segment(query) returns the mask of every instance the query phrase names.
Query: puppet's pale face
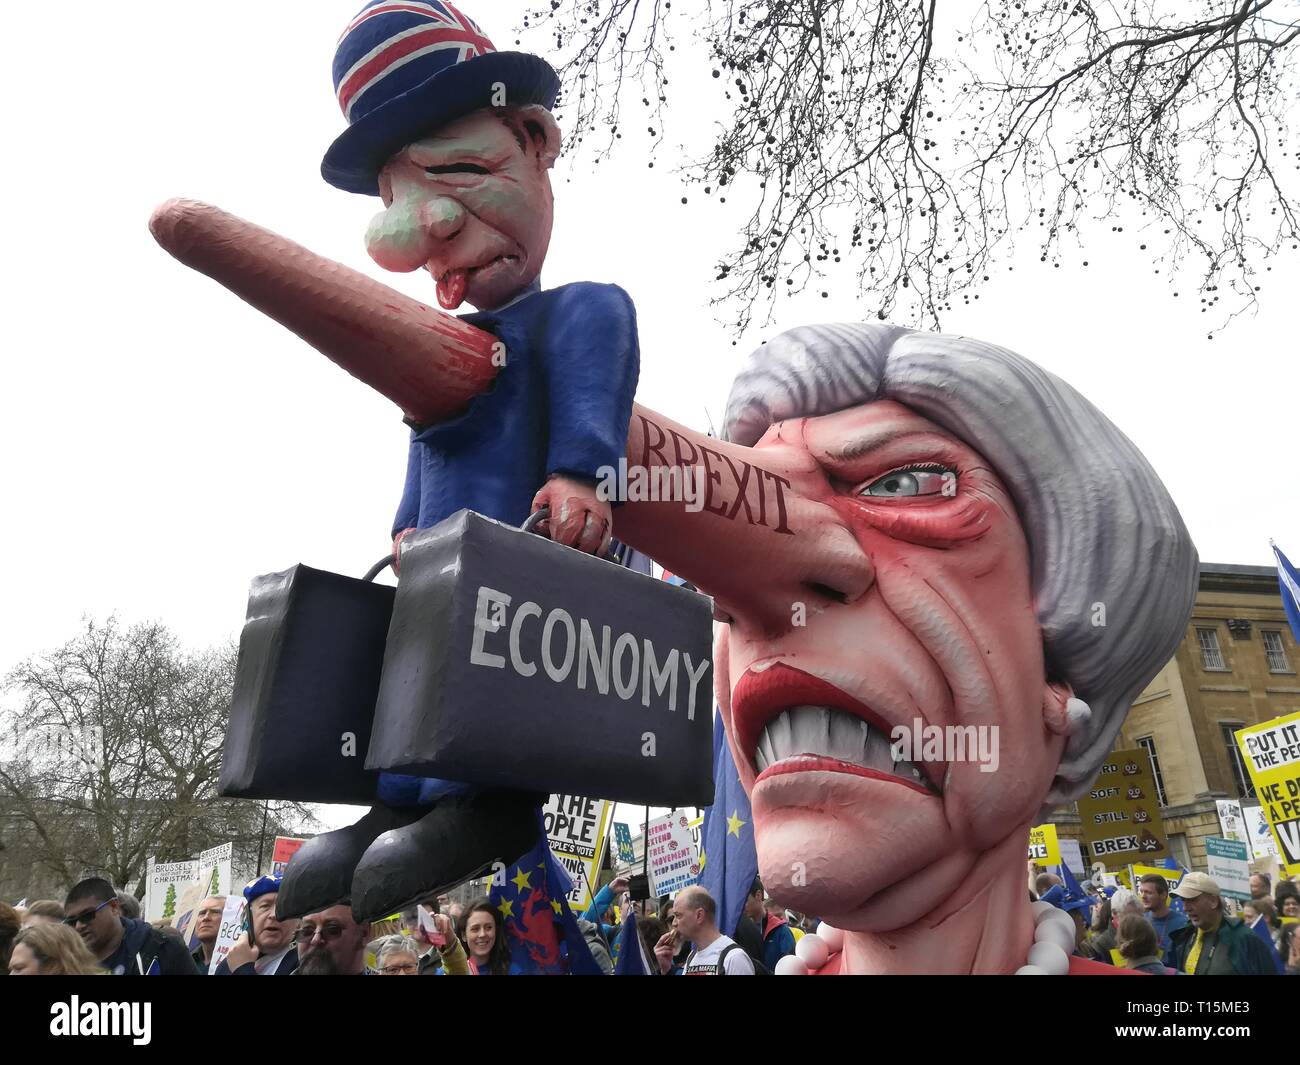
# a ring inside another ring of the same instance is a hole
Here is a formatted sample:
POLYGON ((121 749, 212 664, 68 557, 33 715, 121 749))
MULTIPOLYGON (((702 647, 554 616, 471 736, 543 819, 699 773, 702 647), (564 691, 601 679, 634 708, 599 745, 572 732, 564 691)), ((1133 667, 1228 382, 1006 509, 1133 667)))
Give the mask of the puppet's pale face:
POLYGON ((400 150, 385 166, 378 181, 386 209, 372 221, 366 237, 369 254, 385 269, 406 272, 425 267, 435 279, 441 306, 452 310, 465 301, 482 310, 501 306, 527 288, 539 275, 550 240, 554 205, 547 171, 555 156, 556 128, 548 113, 533 107, 534 121, 518 123, 524 146, 509 126, 491 110, 477 111, 400 150))
POLYGON ((772 612, 761 622, 738 603, 715 656, 726 671, 719 701, 741 781, 752 800, 760 873, 772 896, 841 928, 883 931, 909 924, 961 892, 980 854, 1031 822, 1055 774, 1065 740, 1043 724, 1047 688, 1041 634, 1035 615, 1026 538, 1008 491, 980 455, 907 407, 884 400, 835 414, 775 424, 756 445, 753 461, 789 479, 789 535, 759 580, 789 599, 789 622, 774 626, 772 612), (925 760, 923 749, 911 753, 922 779, 894 764, 889 749, 898 725, 912 731, 918 718, 925 726, 980 725, 982 739, 960 760, 925 760), (842 602, 807 584, 822 544, 839 544, 834 580, 841 591, 852 587, 852 602, 842 602), (845 556, 845 530, 861 551, 845 556))

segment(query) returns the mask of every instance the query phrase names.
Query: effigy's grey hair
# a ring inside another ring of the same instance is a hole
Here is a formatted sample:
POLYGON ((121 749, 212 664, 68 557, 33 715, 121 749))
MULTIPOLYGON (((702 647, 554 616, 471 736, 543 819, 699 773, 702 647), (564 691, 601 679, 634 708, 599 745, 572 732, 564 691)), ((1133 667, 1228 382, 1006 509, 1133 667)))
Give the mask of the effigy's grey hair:
POLYGON ((897 400, 943 428, 988 459, 1013 496, 1028 539, 1037 612, 1050 665, 1092 709, 1088 724, 1069 740, 1044 807, 1075 799, 1087 788, 1113 744, 1133 699, 1172 657, 1185 632, 1197 588, 1198 562, 1195 547, 1167 490, 1137 448, 1097 408, 1066 383, 1009 350, 966 338, 870 324, 836 324, 800 327, 781 334, 754 352, 733 383, 725 417, 724 438, 750 446, 773 424, 788 418, 817 416, 884 399, 897 400), (1104 624, 1097 624, 1096 603, 1104 607, 1104 624))

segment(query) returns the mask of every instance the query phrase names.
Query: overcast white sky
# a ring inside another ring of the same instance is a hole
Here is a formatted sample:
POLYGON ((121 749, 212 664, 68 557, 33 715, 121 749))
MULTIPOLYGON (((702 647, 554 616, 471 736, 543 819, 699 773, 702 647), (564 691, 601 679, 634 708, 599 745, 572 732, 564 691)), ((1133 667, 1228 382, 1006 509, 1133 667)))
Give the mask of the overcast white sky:
MULTIPOLYGON (((216 6, 142 0, 125 7, 81 5, 53 39, 43 5, 18 5, 9 12, 11 83, 3 189, 7 236, 4 388, 0 391, 0 555, 6 568, 0 626, 0 670, 75 635, 81 615, 163 620, 192 645, 238 637, 251 576, 300 563, 357 575, 383 554, 404 471, 407 431, 394 407, 212 282, 179 266, 154 244, 145 224, 154 205, 174 195, 205 199, 436 304, 428 274, 388 275, 368 260, 361 239, 377 201, 336 191, 319 177, 319 158, 343 126, 329 79, 334 42, 362 0, 233 0, 216 6)), ((943 326, 1019 351, 1074 384, 1131 436, 1166 480, 1206 562, 1271 564, 1268 537, 1300 557, 1300 510, 1294 473, 1297 367, 1295 254, 1266 278, 1262 309, 1209 342, 1194 299, 1173 300, 1145 258, 1101 227, 1087 249, 1090 267, 1050 269, 1027 247, 1006 276, 943 326)), ((867 318, 875 309, 846 290, 782 301, 774 324, 733 342, 707 305, 715 260, 726 248, 727 220, 697 195, 684 207, 668 153, 653 170, 636 148, 611 165, 584 157, 556 166, 556 230, 543 279, 547 287, 581 279, 618 282, 637 302, 642 349, 639 401, 696 428, 718 421, 737 362, 760 340, 799 323, 867 318)), ((523 4, 465 0, 465 8, 504 50, 523 4)), ((700 131, 708 116, 678 96, 672 140, 700 131)))

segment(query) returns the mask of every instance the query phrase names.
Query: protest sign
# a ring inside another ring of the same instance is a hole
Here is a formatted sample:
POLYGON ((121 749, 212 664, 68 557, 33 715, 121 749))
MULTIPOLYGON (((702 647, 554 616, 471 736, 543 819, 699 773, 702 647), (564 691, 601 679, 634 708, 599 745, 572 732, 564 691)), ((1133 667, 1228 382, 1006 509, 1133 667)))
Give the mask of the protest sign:
POLYGON ((1061 864, 1061 859, 1056 826, 1052 823, 1031 827, 1029 835, 1027 857, 1041 867, 1055 866, 1061 864))
POLYGON ((1136 892, 1138 883, 1143 876, 1150 875, 1158 875, 1164 878, 1171 891, 1180 882, 1183 874, 1182 870, 1172 870, 1164 867, 1150 866, 1143 864, 1134 864, 1132 868, 1133 874, 1133 883, 1132 887, 1136 892))
POLYGON ((1240 803, 1236 800, 1215 800, 1222 833, 1222 838, 1247 843, 1249 849, 1250 842, 1247 827, 1240 803))
POLYGON ((1289 874, 1300 873, 1300 712, 1239 730, 1235 733, 1243 760, 1249 772, 1283 866, 1289 874))
POLYGON ((233 844, 229 842, 201 852, 198 857, 199 879, 203 885, 205 895, 213 896, 228 895, 232 889, 233 844))
POLYGON ((678 811, 650 821, 646 841, 651 895, 658 896, 671 894, 698 881, 700 870, 698 851, 690 838, 690 819, 684 811, 678 811))
POLYGON ((171 920, 171 925, 183 938, 191 951, 198 946, 195 932, 196 915, 199 905, 206 894, 204 882, 196 880, 186 884, 180 892, 174 916, 171 920))
POLYGON ((1271 828, 1262 808, 1256 805, 1242 808, 1249 844, 1255 858, 1281 858, 1271 828))
POLYGON ((246 900, 240 895, 230 895, 226 900, 219 931, 208 971, 211 975, 229 953, 244 931, 243 925, 246 900))
POLYGON ((1150 766, 1149 754, 1142 748, 1112 752, 1103 765, 1092 787, 1077 803, 1089 862, 1101 861, 1110 869, 1117 869, 1138 860, 1147 861, 1165 857, 1169 854, 1150 766))
POLYGON ((306 840, 301 838, 277 836, 274 841, 271 856, 270 875, 283 875, 284 871, 292 857, 306 840))
POLYGON ((1245 842, 1214 837, 1208 837, 1204 840, 1207 859, 1207 874, 1219 885, 1222 896, 1248 901, 1251 897, 1249 882, 1249 848, 1245 842))
POLYGON ((1077 840, 1062 838, 1058 842, 1061 864, 1065 864, 1077 877, 1084 879, 1087 875, 1087 867, 1084 862, 1080 845, 1077 840))
POLYGON ((618 863, 625 865, 629 865, 635 861, 635 854, 629 825, 621 822, 615 822, 614 827, 618 863))
POLYGON ((144 919, 150 923, 161 920, 175 921, 181 893, 198 879, 199 872, 197 860, 167 863, 151 863, 147 871, 146 900, 144 919))
POLYGON ((607 833, 607 824, 611 803, 577 796, 553 794, 543 808, 543 822, 550 848, 567 871, 574 885, 569 897, 570 906, 581 912, 591 904, 591 888, 597 877, 607 833))

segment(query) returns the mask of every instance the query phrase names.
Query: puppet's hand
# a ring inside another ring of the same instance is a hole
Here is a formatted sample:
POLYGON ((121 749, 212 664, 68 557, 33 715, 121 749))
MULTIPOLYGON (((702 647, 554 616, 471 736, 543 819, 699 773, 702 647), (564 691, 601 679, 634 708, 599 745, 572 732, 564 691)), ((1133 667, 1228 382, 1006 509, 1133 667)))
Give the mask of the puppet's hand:
POLYGON ((612 515, 610 503, 598 498, 595 487, 587 482, 560 474, 552 474, 533 499, 531 510, 535 512, 544 506, 549 507, 550 515, 546 522, 548 535, 552 540, 585 552, 600 555, 607 549, 612 533, 612 515))
POLYGON ((395 574, 400 575, 400 549, 402 540, 409 534, 417 530, 412 527, 399 531, 394 538, 392 549, 393 569, 395 574))

